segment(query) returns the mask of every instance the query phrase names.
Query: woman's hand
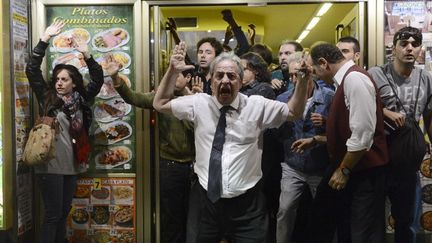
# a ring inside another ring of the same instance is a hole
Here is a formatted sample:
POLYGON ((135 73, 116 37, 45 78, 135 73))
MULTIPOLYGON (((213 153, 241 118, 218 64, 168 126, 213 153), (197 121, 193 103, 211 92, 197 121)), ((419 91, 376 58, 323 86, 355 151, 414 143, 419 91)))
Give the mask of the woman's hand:
POLYGON ((50 38, 59 34, 66 23, 60 20, 54 22, 49 26, 47 28, 41 38, 41 40, 47 43, 49 42, 50 38))

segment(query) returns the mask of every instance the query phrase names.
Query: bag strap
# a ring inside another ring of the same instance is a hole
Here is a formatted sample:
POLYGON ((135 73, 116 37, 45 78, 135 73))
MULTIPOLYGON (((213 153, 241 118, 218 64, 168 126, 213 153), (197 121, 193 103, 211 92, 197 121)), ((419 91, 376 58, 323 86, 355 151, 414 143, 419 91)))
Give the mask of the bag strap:
MULTIPOLYGON (((386 78, 389 85, 393 91, 396 97, 399 104, 405 112, 405 114, 409 114, 406 110, 403 104, 398 95, 394 86, 394 82, 392 77, 382 66, 380 67, 383 73, 386 78)), ((423 81, 422 72, 424 70, 420 70, 420 75, 419 73, 420 78, 418 84, 417 92, 416 97, 414 108, 414 110, 412 113, 412 118, 415 118, 415 114, 417 109, 417 105, 419 96, 419 92, 422 79, 423 81)), ((414 98, 412 98, 411 102, 412 104, 412 102, 414 98)))

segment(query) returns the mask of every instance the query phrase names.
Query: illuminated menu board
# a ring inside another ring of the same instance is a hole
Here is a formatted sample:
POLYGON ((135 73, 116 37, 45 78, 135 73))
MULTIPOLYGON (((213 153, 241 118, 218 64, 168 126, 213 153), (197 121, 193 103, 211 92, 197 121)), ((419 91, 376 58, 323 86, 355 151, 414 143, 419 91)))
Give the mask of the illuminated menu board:
MULTIPOLYGON (((47 8, 47 24, 60 20, 64 21, 66 25, 60 34, 52 39, 48 53, 48 70, 52 70, 56 64, 67 64, 74 65, 83 75, 85 82, 90 80, 88 68, 83 60, 81 53, 77 52, 72 43, 71 39, 87 43, 91 53, 97 62, 105 69, 109 60, 113 60, 121 64, 120 76, 130 88, 134 88, 135 82, 133 55, 134 51, 133 14, 133 6, 54 6, 47 8)), ((92 144, 92 154, 90 160, 89 172, 134 173, 136 160, 135 151, 135 109, 121 98, 115 89, 112 80, 105 72, 104 84, 93 105, 93 121, 90 133, 92 144)))

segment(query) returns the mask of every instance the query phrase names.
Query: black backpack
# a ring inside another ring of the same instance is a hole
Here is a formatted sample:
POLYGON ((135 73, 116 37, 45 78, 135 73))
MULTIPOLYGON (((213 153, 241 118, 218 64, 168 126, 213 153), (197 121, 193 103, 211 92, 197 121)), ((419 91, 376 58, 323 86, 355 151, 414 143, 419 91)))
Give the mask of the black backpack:
MULTIPOLYGON (((392 167, 397 171, 402 172, 416 171, 419 169, 420 165, 423 160, 426 153, 427 146, 424 138, 424 134, 421 129, 418 123, 415 119, 415 115, 417 108, 418 97, 422 77, 420 80, 418 85, 417 94, 414 107, 414 111, 410 114, 406 111, 394 88, 389 76, 382 67, 382 70, 400 105, 404 110, 407 115, 404 126, 393 131, 387 138, 389 151, 390 165, 392 167)), ((421 77, 422 71, 420 71, 420 77, 421 77)))

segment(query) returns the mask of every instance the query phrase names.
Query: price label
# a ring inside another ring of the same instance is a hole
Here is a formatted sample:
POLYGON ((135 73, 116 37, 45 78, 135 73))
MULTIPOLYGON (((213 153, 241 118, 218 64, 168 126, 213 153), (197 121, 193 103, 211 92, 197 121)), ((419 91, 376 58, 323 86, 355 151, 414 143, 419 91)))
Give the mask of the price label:
POLYGON ((94 178, 93 181, 93 190, 101 190, 101 179, 99 178, 94 178))
POLYGON ((87 235, 94 235, 94 229, 87 229, 87 235))
POLYGON ((88 212, 93 212, 93 205, 87 205, 86 208, 88 212))
POLYGON ((116 206, 114 205, 109 205, 109 212, 115 212, 116 210, 116 206))
POLYGON ((124 164, 124 169, 129 170, 127 169, 131 169, 131 165, 129 164, 124 164))
POLYGON ((110 236, 117 236, 117 230, 113 229, 110 229, 110 236))

